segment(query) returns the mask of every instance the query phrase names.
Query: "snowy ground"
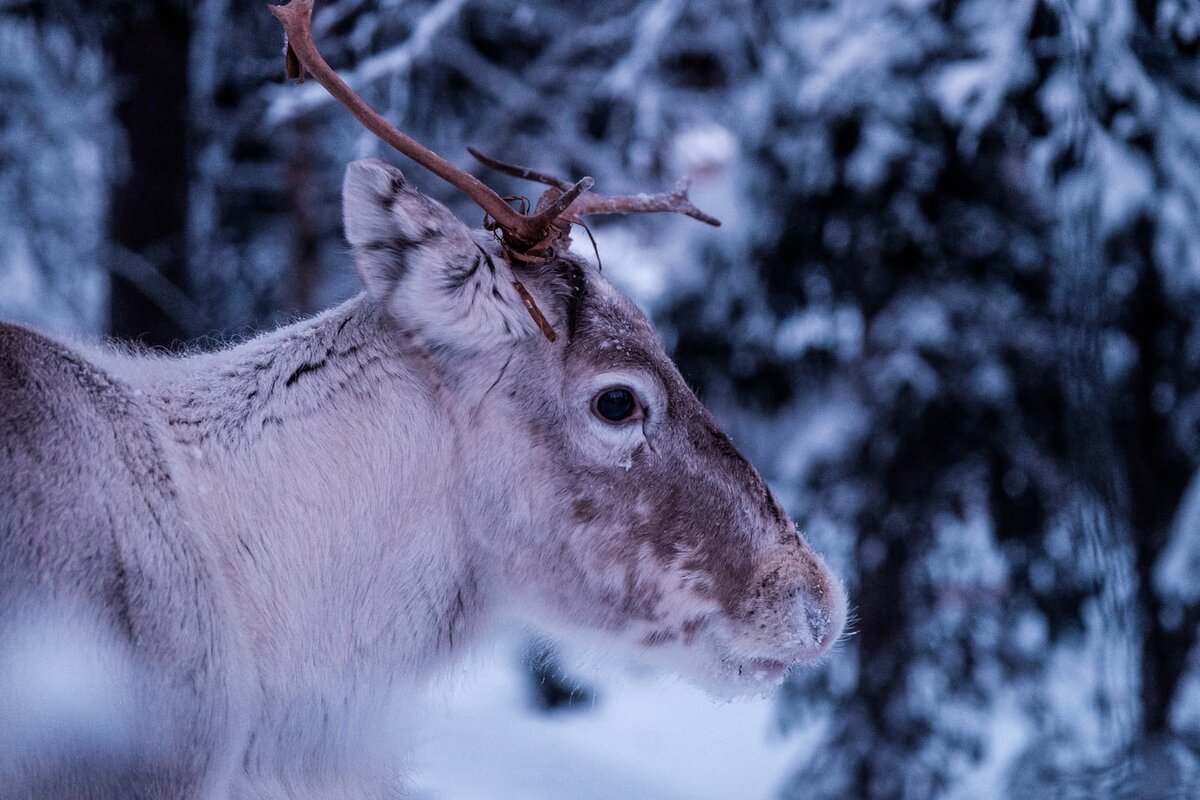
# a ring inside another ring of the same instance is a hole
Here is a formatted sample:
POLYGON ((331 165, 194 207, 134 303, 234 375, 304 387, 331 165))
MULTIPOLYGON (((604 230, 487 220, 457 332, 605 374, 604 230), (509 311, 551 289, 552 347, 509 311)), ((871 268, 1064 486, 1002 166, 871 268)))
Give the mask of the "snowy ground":
POLYGON ((773 703, 768 697, 719 702, 679 680, 616 667, 586 675, 589 684, 599 689, 593 708, 544 713, 530 707, 526 678, 518 671, 515 646, 498 646, 493 656, 471 664, 454 684, 434 698, 419 732, 414 781, 421 790, 420 800, 614 800, 753 800, 774 796, 791 768, 816 739, 811 735, 782 736, 773 725, 773 703))

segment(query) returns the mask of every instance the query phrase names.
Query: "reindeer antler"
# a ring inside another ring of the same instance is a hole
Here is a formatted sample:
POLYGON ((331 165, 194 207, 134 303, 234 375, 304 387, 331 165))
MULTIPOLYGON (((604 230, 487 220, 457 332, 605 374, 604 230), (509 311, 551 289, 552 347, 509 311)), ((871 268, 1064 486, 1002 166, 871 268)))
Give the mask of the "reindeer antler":
MULTIPOLYGON (((689 201, 687 191, 691 183, 686 177, 678 181, 674 190, 670 193, 642 194, 630 196, 609 196, 589 192, 579 197, 567 208, 562 217, 575 222, 581 217, 595 215, 667 212, 679 213, 716 227, 721 225, 719 220, 701 210, 689 201)), ((506 163, 486 155, 472 147, 467 147, 468 152, 483 164, 504 174, 550 186, 557 191, 555 195, 568 192, 572 185, 566 180, 522 166, 506 163)))
POLYGON ((475 176, 455 166, 390 124, 349 87, 324 60, 313 41, 312 30, 313 0, 291 0, 286 6, 269 5, 269 10, 283 25, 286 36, 286 68, 288 77, 302 81, 306 70, 337 100, 347 108, 367 129, 405 155, 457 188, 477 203, 489 217, 488 227, 500 230, 506 251, 526 257, 520 260, 539 260, 550 254, 556 242, 567 234, 570 224, 587 215, 668 211, 682 213, 712 225, 720 225, 716 219, 703 213, 688 201, 685 182, 668 194, 613 197, 586 194, 594 183, 592 178, 585 177, 574 183, 486 158, 471 150, 474 156, 497 170, 547 184, 552 187, 543 194, 532 214, 522 214, 475 176))
POLYGON ((322 57, 312 38, 313 0, 292 0, 285 6, 268 5, 269 10, 282 23, 287 38, 286 63, 288 77, 303 81, 305 69, 337 100, 347 108, 367 129, 402 153, 460 190, 477 203, 505 233, 509 246, 527 249, 541 244, 552 225, 572 202, 592 186, 593 180, 586 176, 564 191, 558 201, 530 215, 523 215, 514 210, 506 201, 473 175, 455 166, 387 122, 344 82, 322 57))

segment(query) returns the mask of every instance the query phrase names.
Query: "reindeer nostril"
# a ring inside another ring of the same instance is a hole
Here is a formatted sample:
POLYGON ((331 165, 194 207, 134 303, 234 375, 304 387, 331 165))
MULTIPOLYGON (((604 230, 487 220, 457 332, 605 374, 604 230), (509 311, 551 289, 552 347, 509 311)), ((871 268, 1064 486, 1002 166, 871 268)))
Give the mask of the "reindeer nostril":
POLYGON ((791 619, 793 634, 802 646, 818 653, 828 648, 841 632, 843 614, 839 597, 831 597, 829 592, 822 587, 800 589, 794 600, 791 619))

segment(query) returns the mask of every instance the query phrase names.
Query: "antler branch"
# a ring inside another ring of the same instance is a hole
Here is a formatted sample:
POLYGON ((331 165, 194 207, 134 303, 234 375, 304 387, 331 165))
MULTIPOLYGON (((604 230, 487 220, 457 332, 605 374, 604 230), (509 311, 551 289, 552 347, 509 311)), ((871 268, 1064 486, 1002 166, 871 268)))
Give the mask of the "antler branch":
POLYGON ((468 145, 467 150, 476 160, 497 171, 518 178, 551 186, 565 192, 571 185, 569 181, 522 166, 510 164, 491 157, 468 145))
POLYGON ((517 256, 518 260, 536 262, 552 255, 556 243, 567 236, 571 224, 588 215, 621 213, 672 212, 681 213, 714 226, 721 223, 694 206, 687 197, 687 182, 681 181, 673 192, 620 197, 591 194, 592 178, 585 177, 574 183, 535 171, 491 159, 472 149, 471 153, 484 164, 501 172, 549 185, 532 214, 523 214, 516 210, 504 199, 473 175, 447 161, 389 123, 363 100, 327 63, 319 52, 313 39, 312 20, 314 0, 290 0, 286 6, 269 5, 269 10, 282 23, 286 36, 285 62, 288 76, 302 82, 306 71, 371 132, 403 154, 457 188, 473 200, 485 211, 487 228, 501 231, 505 254, 517 256))
POLYGON ((550 186, 554 190, 565 193, 554 202, 565 209, 563 216, 576 222, 581 217, 594 215, 668 212, 680 213, 710 225, 720 227, 721 221, 697 208, 688 198, 689 179, 685 178, 679 180, 671 193, 642 194, 627 196, 612 196, 589 193, 581 197, 571 197, 572 202, 562 203, 572 185, 566 180, 522 166, 507 163, 483 154, 472 147, 468 147, 468 152, 483 164, 504 174, 550 186))
MULTIPOLYGON (((512 245, 526 249, 541 242, 563 210, 556 204, 531 215, 522 215, 476 177, 452 164, 390 124, 347 85, 320 55, 312 36, 313 0, 292 0, 285 6, 269 5, 269 10, 283 25, 287 39, 285 58, 289 77, 302 81, 306 70, 337 100, 345 106, 366 128, 400 152, 456 187, 477 203, 495 222, 512 245)), ((583 178, 568 191, 575 199, 592 185, 591 178, 583 178)))
POLYGON ((702 211, 689 200, 687 192, 691 182, 685 177, 678 181, 674 190, 670 193, 642 194, 627 196, 613 196, 590 194, 582 197, 569 209, 569 213, 582 217, 590 215, 668 212, 679 213, 718 228, 722 224, 718 219, 702 211))

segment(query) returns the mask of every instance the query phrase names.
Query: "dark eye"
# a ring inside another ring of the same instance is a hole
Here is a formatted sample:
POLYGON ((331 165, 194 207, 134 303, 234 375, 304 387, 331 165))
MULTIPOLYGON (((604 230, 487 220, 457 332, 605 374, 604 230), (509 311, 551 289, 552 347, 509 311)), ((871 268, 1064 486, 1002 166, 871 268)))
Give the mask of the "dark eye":
POLYGON ((593 412, 604 421, 616 423, 622 422, 631 418, 639 408, 637 400, 632 391, 626 388, 612 388, 604 391, 597 395, 593 402, 593 412))

